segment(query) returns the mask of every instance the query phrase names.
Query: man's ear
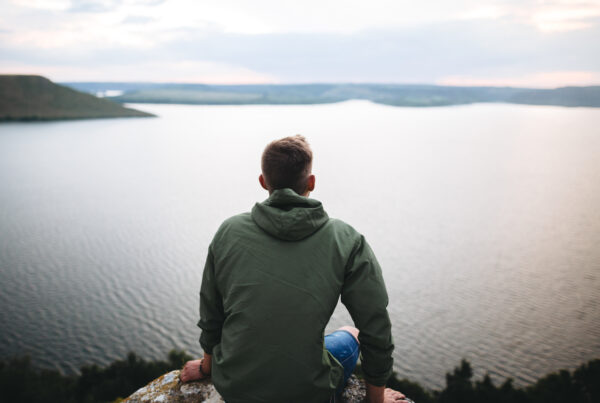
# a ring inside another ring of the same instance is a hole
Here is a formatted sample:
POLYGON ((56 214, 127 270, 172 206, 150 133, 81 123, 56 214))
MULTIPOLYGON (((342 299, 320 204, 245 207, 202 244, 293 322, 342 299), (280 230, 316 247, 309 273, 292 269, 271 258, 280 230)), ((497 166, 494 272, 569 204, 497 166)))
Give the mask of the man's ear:
POLYGON ((266 184, 266 182, 263 175, 261 173, 259 176, 259 182, 263 189, 268 190, 268 188, 266 184))
POLYGON ((315 175, 311 174, 312 175, 309 175, 307 182, 307 190, 308 192, 312 192, 314 189, 316 180, 315 175))

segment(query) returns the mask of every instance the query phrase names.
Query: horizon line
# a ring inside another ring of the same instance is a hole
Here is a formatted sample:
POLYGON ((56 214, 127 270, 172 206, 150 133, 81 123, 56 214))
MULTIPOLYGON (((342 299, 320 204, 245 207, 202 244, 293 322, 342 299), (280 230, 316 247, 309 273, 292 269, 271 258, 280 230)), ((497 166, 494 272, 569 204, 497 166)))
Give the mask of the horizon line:
POLYGON ((231 83, 223 82, 219 83, 211 82, 187 81, 150 81, 146 80, 140 81, 118 80, 54 80, 41 74, 5 73, 0 73, 0 77, 5 76, 38 76, 59 84, 145 84, 168 85, 193 85, 216 86, 297 86, 324 85, 349 85, 398 86, 420 86, 466 88, 504 88, 538 90, 551 90, 565 88, 575 88, 600 87, 600 83, 574 84, 568 84, 549 87, 550 86, 533 86, 481 84, 467 85, 424 82, 405 82, 395 81, 383 82, 361 81, 323 81, 301 82, 266 82, 254 83, 250 82, 242 83, 231 83))

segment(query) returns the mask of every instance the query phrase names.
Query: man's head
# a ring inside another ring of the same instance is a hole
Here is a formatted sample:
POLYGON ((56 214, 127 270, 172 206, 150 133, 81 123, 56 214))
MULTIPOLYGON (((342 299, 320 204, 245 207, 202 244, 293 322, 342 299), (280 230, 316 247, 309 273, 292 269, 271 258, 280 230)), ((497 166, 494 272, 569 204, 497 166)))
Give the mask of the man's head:
POLYGON ((262 187, 271 192, 278 189, 290 188, 300 195, 306 196, 314 189, 315 183, 315 177, 311 174, 312 164, 312 152, 308 143, 304 137, 300 135, 296 135, 273 141, 264 150, 261 163, 262 173, 259 178, 262 187))

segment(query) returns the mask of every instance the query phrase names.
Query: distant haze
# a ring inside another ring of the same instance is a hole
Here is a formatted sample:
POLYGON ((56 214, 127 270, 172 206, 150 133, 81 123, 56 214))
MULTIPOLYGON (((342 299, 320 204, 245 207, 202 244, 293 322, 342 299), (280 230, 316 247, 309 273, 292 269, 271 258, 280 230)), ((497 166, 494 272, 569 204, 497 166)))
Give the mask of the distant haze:
POLYGON ((0 73, 45 75, 56 81, 140 81, 222 83, 299 83, 318 82, 429 83, 449 85, 482 85, 534 87, 554 87, 570 85, 599 85, 600 79, 600 1, 555 0, 547 1, 528 0, 490 1, 457 0, 452 2, 437 0, 418 2, 403 0, 374 0, 369 2, 307 0, 301 3, 270 0, 245 1, 141 0, 5 0, 0 3, 0 73))

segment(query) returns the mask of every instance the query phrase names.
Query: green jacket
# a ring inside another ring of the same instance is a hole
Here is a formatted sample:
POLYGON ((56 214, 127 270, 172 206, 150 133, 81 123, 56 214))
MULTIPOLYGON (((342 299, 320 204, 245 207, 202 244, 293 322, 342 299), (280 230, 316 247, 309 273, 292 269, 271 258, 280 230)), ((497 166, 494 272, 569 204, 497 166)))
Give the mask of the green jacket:
POLYGON ((325 402, 343 380, 343 368, 324 348, 324 330, 340 297, 360 332, 361 363, 367 380, 377 386, 384 385, 391 374, 393 345, 390 320, 387 311, 388 298, 380 268, 372 251, 362 236, 346 223, 328 217, 319 201, 300 196, 290 189, 275 190, 265 202, 256 204, 250 213, 241 214, 228 219, 220 227, 210 245, 200 292, 200 343, 205 352, 213 355, 212 379, 217 389, 228 403, 249 402, 325 402))

